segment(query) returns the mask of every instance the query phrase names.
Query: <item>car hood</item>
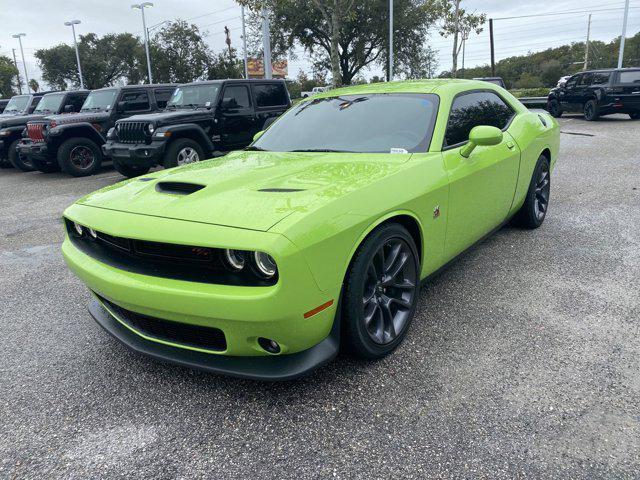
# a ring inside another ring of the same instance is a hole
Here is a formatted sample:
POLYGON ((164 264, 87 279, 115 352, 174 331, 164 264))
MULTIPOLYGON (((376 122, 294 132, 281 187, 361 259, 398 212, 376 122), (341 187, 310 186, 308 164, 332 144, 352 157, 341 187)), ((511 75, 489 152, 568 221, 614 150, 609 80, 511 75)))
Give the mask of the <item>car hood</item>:
POLYGON ((30 121, 42 119, 45 115, 22 115, 20 116, 11 116, 8 118, 2 118, 0 115, 0 128, 6 128, 24 125, 30 121))
POLYGON ((172 125, 185 122, 186 121, 192 122, 201 119, 211 118, 212 114, 212 110, 202 109, 190 109, 186 110, 166 110, 161 112, 137 115, 122 120, 116 123, 121 123, 130 121, 135 122, 150 122, 157 126, 172 125))
POLYGON ((108 120, 110 116, 110 112, 85 112, 79 113, 50 115, 44 118, 50 122, 54 122, 59 125, 74 123, 99 123, 108 120))
POLYGON ((327 153, 285 153, 244 151, 230 154, 226 157, 159 172, 123 182, 98 191, 79 200, 79 204, 124 212, 262 231, 267 231, 283 219, 295 212, 309 213, 318 207, 382 179, 400 169, 412 155, 327 153), (199 189, 191 193, 173 194, 174 188, 199 189))

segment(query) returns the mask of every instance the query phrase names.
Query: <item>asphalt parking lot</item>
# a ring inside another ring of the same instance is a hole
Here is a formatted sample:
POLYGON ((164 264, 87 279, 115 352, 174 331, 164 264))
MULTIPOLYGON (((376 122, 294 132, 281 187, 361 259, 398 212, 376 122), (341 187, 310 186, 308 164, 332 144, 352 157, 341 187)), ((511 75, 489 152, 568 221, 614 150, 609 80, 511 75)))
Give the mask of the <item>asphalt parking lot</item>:
POLYGON ((373 364, 341 357, 312 376, 296 382, 269 384, 225 378, 152 361, 127 350, 95 324, 85 309, 90 297, 84 286, 68 272, 58 251, 64 234, 59 219, 64 208, 84 194, 122 179, 113 169, 86 179, 0 169, 0 478, 393 478, 436 478, 449 477, 640 478, 640 156, 638 152, 640 124, 620 115, 589 124, 578 117, 562 118, 562 153, 552 180, 552 205, 543 228, 533 232, 507 227, 468 253, 423 289, 419 311, 406 342, 393 356, 373 364))

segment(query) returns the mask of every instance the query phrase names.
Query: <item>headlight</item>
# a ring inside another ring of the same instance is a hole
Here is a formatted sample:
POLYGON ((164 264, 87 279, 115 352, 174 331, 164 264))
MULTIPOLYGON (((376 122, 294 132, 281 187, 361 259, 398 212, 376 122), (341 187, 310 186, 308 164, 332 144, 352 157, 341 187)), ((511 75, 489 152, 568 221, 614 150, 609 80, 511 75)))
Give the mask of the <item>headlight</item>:
POLYGON ((224 252, 224 257, 226 265, 233 271, 238 271, 242 270, 245 266, 246 262, 245 256, 245 252, 237 250, 226 249, 224 252))
POLYGON ((90 237, 95 240, 96 238, 97 240, 97 232, 91 228, 88 228, 88 232, 90 237))
POLYGON ((6 136, 10 135, 11 132, 9 130, 5 129, 4 130, 0 130, 0 136, 6 136))
POLYGON ((147 126, 147 128, 150 134, 153 134, 155 130, 154 124, 150 123, 147 126))
POLYGON ((274 259, 269 255, 263 252, 255 252, 254 255, 255 266, 258 273, 266 278, 270 278, 274 276, 277 271, 277 267, 274 259))
POLYGON ((74 222, 74 224, 73 225, 75 230, 78 235, 82 236, 84 232, 84 228, 79 224, 74 222))

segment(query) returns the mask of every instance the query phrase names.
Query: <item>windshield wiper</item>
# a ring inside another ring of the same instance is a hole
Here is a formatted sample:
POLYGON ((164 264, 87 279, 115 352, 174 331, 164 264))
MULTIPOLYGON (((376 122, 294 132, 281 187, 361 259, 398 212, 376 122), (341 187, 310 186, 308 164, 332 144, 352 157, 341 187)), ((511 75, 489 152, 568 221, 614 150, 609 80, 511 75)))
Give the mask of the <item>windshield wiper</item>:
POLYGON ((249 146, 245 148, 245 151, 266 151, 268 150, 255 146, 249 146))
POLYGON ((317 148, 319 149, 297 149, 289 151, 290 152, 298 152, 303 153, 307 152, 328 153, 356 153, 345 150, 329 149, 321 148, 317 148))

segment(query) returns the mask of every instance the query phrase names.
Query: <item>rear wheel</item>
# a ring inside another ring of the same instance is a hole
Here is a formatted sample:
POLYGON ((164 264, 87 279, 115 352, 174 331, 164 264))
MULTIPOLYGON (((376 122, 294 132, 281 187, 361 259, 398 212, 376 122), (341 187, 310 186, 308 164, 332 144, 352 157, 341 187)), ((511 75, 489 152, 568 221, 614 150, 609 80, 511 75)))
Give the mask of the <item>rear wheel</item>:
POLYGON ((535 229, 542 225, 546 216, 549 207, 551 182, 550 177, 550 164, 548 159, 544 155, 539 157, 538 161, 534 170, 525 201, 523 205, 514 218, 514 223, 522 228, 535 229))
POLYGON ((599 108, 596 100, 593 99, 586 102, 584 106, 584 116, 587 121, 596 121, 599 117, 599 108))
POLYGON ((115 169, 124 176, 128 178, 133 178, 142 175, 146 174, 150 169, 150 167, 143 167, 130 165, 122 163, 118 160, 114 160, 113 163, 115 169))
POLYGON ((167 149, 164 159, 164 168, 172 168, 198 162, 204 159, 204 152, 200 144, 193 140, 185 138, 181 139, 178 139, 171 143, 167 149))
POLYGON ((84 138, 72 138, 62 143, 58 150, 57 158, 60 168, 66 173, 76 177, 80 177, 92 175, 100 168, 103 158, 100 148, 94 141, 84 138))
POLYGON ((547 109, 551 116, 556 117, 554 118, 559 118, 562 116, 563 112, 561 108, 560 104, 557 99, 552 99, 550 100, 549 100, 547 105, 547 109))
POLYGON ((632 112, 634 113, 630 113, 629 115, 632 120, 636 120, 640 119, 640 112, 632 112))
POLYGON ((16 168, 25 172, 29 172, 34 170, 34 166, 29 159, 21 154, 17 149, 18 143, 19 145, 19 140, 14 140, 16 141, 12 142, 8 149, 8 158, 10 163, 16 168))
POLYGON ((346 278, 343 302, 343 337, 346 349, 357 356, 373 359, 381 358, 391 353, 403 341, 415 312, 419 294, 419 258, 414 241, 405 228, 397 224, 387 224, 374 231, 359 248, 353 260, 346 278))

